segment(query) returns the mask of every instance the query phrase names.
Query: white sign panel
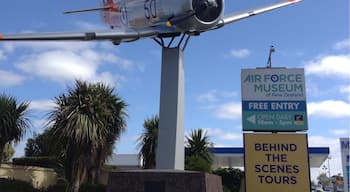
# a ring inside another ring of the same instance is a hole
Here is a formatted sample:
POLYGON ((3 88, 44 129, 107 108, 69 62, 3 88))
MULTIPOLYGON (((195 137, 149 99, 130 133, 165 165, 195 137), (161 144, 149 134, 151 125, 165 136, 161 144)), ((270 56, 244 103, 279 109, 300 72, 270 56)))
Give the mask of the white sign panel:
POLYGON ((350 147, 349 146, 350 142, 350 138, 340 138, 341 151, 342 161, 343 174, 344 182, 344 192, 350 192, 350 185, 349 187, 350 181, 350 171, 349 154, 350 147))
POLYGON ((283 101, 306 100, 305 88, 304 69, 300 68, 291 69, 281 68, 263 68, 261 69, 243 69, 241 77, 242 77, 242 100, 263 100, 270 101, 268 100, 283 101))

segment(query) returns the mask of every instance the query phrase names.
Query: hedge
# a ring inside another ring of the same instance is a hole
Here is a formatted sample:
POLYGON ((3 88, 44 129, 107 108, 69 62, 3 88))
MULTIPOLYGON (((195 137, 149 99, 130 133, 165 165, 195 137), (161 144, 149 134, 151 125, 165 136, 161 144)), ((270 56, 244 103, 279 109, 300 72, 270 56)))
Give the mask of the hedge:
POLYGON ((29 157, 13 158, 12 161, 14 165, 33 166, 37 166, 47 168, 52 168, 56 169, 62 167, 59 162, 57 158, 58 157, 48 156, 42 156, 40 157, 29 157))
MULTIPOLYGON (((64 192, 67 186, 68 185, 64 182, 59 182, 55 185, 51 186, 46 189, 35 189, 30 183, 23 181, 11 179, 0 178, 0 191, 3 192, 64 192)), ((81 184, 79 192, 105 192, 106 190, 106 186, 102 184, 81 184)))
POLYGON ((11 179, 8 179, 0 178, 0 191, 3 192, 41 192, 40 190, 33 188, 33 186, 29 183, 23 181, 11 179))

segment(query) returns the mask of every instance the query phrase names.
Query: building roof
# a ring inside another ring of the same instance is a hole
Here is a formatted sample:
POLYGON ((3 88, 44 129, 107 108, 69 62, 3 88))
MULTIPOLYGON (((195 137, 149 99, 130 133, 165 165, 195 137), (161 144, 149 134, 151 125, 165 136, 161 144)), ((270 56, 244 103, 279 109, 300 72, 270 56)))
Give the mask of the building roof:
MULTIPOLYGON (((244 167, 244 148, 242 147, 216 147, 211 149, 214 157, 213 168, 224 167, 244 167)), ((329 147, 310 147, 308 148, 310 163, 310 167, 313 168, 319 168, 327 158, 329 154, 329 147)))
MULTIPOLYGON (((221 167, 244 167, 244 147, 216 147, 212 149, 213 157, 214 161, 212 165, 214 169, 221 167)), ((122 168, 140 168, 142 162, 138 154, 114 154, 107 160, 106 164, 112 165, 116 165, 122 168)), ((310 168, 319 168, 327 158, 329 154, 329 147, 310 147, 308 148, 310 163, 310 168)))

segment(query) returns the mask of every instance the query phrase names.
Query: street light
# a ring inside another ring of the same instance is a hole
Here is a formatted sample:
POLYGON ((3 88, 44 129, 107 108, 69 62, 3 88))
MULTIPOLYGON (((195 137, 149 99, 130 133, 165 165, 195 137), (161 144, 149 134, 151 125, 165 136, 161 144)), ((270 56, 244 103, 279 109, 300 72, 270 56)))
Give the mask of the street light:
POLYGON ((329 156, 327 157, 328 161, 328 177, 331 178, 330 167, 330 162, 331 156, 329 156))

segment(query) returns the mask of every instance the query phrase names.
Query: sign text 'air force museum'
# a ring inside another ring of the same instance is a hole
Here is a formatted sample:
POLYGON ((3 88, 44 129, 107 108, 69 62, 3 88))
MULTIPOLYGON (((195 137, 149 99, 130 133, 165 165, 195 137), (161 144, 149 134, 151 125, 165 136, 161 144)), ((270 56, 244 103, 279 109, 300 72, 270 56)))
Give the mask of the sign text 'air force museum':
POLYGON ((280 134, 244 133, 245 159, 246 192, 310 192, 310 179, 307 146, 307 134, 280 134))
POLYGON ((293 69, 279 68, 263 68, 259 69, 242 69, 241 73, 242 93, 242 113, 243 131, 303 131, 307 130, 307 123, 306 100, 305 86, 304 69, 297 68, 293 69))

